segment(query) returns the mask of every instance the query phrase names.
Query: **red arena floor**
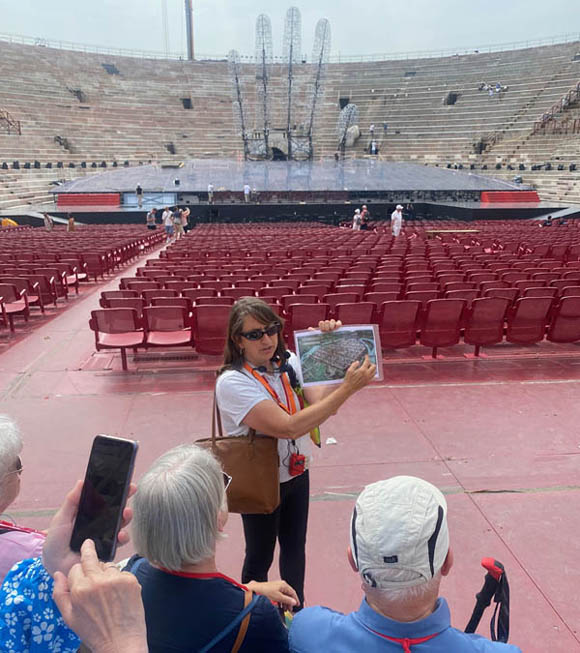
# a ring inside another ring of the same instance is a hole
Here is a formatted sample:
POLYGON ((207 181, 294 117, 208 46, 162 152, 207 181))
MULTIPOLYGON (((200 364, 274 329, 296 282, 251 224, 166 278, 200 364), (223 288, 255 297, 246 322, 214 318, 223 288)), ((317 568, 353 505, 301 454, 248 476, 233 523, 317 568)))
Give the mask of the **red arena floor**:
MULTIPOLYGON (((347 564, 348 525, 354 498, 365 484, 397 474, 418 475, 438 485, 447 494, 455 567, 442 584, 442 594, 449 599, 455 627, 464 628, 483 580, 480 558, 490 555, 504 562, 512 594, 510 641, 529 653, 580 653, 580 567, 577 562, 580 506, 580 401, 580 347, 552 348, 549 356, 537 356, 537 349, 504 345, 488 350, 489 358, 474 361, 463 357, 461 347, 441 351, 443 360, 424 360, 428 350, 386 356, 384 381, 361 392, 322 427, 323 444, 330 435, 338 441, 319 450, 313 463, 306 591, 308 605, 324 604, 346 612, 357 607, 361 599, 360 583, 347 564)), ((117 289, 118 277, 132 275, 142 260, 99 285, 85 284, 66 310, 49 309, 52 319, 31 318, 30 326, 12 336, 0 331, 0 411, 18 419, 25 441, 22 493, 10 514, 24 525, 44 528, 67 490, 82 476, 93 435, 104 433, 140 440, 136 478, 166 449, 209 435, 214 369, 219 359, 187 355, 143 354, 129 360, 129 371, 123 373, 117 351, 96 353, 88 319, 102 289, 117 289)), ((229 539, 219 545, 218 561, 223 571, 239 578, 244 549, 240 517, 231 515, 228 527, 229 539)), ((478 631, 488 635, 489 614, 485 616, 478 631)), ((129 545, 120 555, 132 552, 129 545)))

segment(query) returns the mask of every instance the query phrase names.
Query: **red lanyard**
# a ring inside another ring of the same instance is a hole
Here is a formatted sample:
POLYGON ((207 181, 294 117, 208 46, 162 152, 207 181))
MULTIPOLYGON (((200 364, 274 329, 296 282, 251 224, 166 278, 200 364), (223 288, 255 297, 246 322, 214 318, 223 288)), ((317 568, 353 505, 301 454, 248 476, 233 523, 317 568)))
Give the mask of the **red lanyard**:
POLYGON ((436 637, 440 633, 436 633, 425 637, 419 638, 397 638, 388 636, 378 632, 372 629, 365 625, 365 628, 376 635, 380 637, 401 645, 405 653, 412 653, 410 647, 413 645, 417 645, 428 641, 436 637))
POLYGON ((292 415, 298 412, 294 395, 287 373, 285 372, 281 374, 282 383, 286 398, 286 405, 282 403, 275 390, 271 386, 267 380, 247 363, 245 363, 244 367, 254 378, 260 382, 277 404, 288 414, 292 415))

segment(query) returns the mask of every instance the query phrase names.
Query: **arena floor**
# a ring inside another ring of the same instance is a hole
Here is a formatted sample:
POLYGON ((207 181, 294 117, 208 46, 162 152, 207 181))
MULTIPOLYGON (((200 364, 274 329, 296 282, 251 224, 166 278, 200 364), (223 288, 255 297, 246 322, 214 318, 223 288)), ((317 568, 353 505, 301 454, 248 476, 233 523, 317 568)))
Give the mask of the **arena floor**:
MULTIPOLYGON (((461 348, 441 352, 445 360, 425 360, 426 349, 385 359, 385 381, 362 391, 322 427, 323 443, 330 435, 338 441, 317 451, 311 473, 312 497, 308 544, 307 604, 324 604, 343 611, 355 609, 361 600, 360 583, 346 561, 349 520, 354 498, 365 484, 396 474, 416 474, 438 485, 447 494, 455 566, 441 587, 451 604, 454 626, 464 628, 483 580, 480 558, 491 555, 505 563, 512 594, 510 640, 528 653, 580 653, 580 568, 577 562, 580 503, 580 401, 580 348, 524 351, 509 345, 489 352, 491 357, 478 361, 464 359, 461 348)), ((101 432, 140 440, 137 479, 160 453, 175 445, 209 435, 214 359, 147 355, 129 361, 129 373, 122 373, 118 353, 94 353, 93 333, 87 328, 90 310, 98 307, 99 290, 117 288, 116 278, 110 277, 105 285, 87 284, 66 310, 48 309, 54 316, 49 321, 33 317, 29 328, 10 338, 5 330, 0 333, 0 411, 18 419, 25 439, 22 494, 10 512, 21 524, 44 528, 67 490, 82 476, 93 436, 101 432)), ((228 526, 229 539, 219 545, 218 560, 223 572, 239 578, 243 549, 240 518, 232 514, 228 526)), ((478 631, 488 635, 489 614, 485 616, 478 631)), ((125 268, 119 275, 128 276, 134 268, 125 268)), ((130 544, 119 556, 131 553, 130 544)))

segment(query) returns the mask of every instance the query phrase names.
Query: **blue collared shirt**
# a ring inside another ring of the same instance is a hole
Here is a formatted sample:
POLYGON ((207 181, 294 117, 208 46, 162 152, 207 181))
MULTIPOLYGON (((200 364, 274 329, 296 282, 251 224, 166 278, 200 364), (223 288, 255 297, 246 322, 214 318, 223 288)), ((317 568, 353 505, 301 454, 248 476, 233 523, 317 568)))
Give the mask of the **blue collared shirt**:
POLYGON ((364 599, 358 611, 346 615, 323 607, 306 608, 295 616, 289 634, 290 650, 294 653, 346 653, 350 652, 379 653, 400 653, 403 649, 402 644, 385 639, 376 633, 399 639, 418 639, 438 634, 424 643, 410 645, 413 653, 522 653, 519 648, 512 645, 494 642, 477 635, 464 633, 450 626, 450 614, 446 599, 439 598, 433 613, 420 621, 404 623, 395 621, 379 614, 372 609, 364 599))

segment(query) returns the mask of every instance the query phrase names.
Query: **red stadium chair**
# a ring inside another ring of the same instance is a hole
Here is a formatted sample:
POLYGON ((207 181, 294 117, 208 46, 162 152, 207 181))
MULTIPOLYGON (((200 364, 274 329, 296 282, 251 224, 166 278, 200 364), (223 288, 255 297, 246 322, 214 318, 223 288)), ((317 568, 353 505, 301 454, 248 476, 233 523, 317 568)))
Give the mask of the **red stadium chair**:
POLYGON ((489 288, 484 292, 483 297, 499 297, 508 299, 512 304, 517 299, 518 293, 518 288, 503 288, 489 288))
POLYGON ((580 296, 570 296, 562 298, 556 307, 551 319, 547 334, 547 340, 558 343, 570 343, 580 341, 580 296))
POLYGON ((508 311, 506 339, 510 342, 521 344, 532 344, 541 341, 544 337, 548 315, 553 300, 549 297, 525 297, 517 300, 514 306, 508 311))
POLYGON ((421 302, 417 301, 399 300, 401 301, 388 301, 383 303, 379 309, 379 329, 382 349, 392 348, 396 349, 409 347, 415 344, 419 317, 421 306, 421 302))
POLYGON ((466 304, 465 300, 459 299, 435 299, 427 302, 425 317, 421 328, 420 337, 420 341, 422 345, 432 348, 432 358, 437 358, 437 349, 440 347, 445 347, 454 345, 458 343, 460 336, 461 318, 466 304))
POLYGON ((205 305, 193 307, 194 325, 194 340, 196 351, 201 354, 216 355, 223 354, 226 339, 227 329, 231 307, 222 305, 215 306, 205 305))
POLYGON ((372 324, 376 306, 373 302, 357 302, 353 303, 342 303, 335 306, 334 315, 336 319, 341 321, 345 325, 363 324, 361 325, 372 324))
POLYGON ((128 308, 136 310, 139 319, 143 318, 143 311, 145 307, 146 303, 144 299, 140 298, 113 298, 108 300, 108 308, 128 308))
POLYGON ((3 313, 7 316, 11 333, 14 332, 14 316, 19 315, 23 316, 25 321, 28 322, 30 313, 27 291, 25 289, 19 290, 14 284, 0 283, 0 297, 3 303, 3 313))
POLYGON ((193 345, 193 326, 192 319, 189 312, 186 308, 178 306, 151 306, 144 309, 144 321, 146 334, 145 343, 147 347, 152 346, 165 347, 193 345))
POLYGON ((475 346, 474 356, 479 357, 481 346, 496 344, 502 341, 503 337, 505 317, 511 300, 499 297, 483 297, 485 298, 474 299, 468 312, 465 324, 464 338, 464 342, 475 346))
POLYGON ((334 316, 336 305, 339 304, 352 303, 357 302, 359 298, 356 293, 333 293, 329 294, 325 294, 322 299, 323 303, 327 303, 330 307, 330 311, 334 316))
POLYGON ((105 349, 120 349, 123 370, 128 370, 126 352, 127 347, 134 348, 144 345, 145 335, 142 322, 138 317, 137 310, 129 308, 112 309, 101 309, 92 311, 89 325, 95 334, 95 346, 98 351, 105 349))
POLYGON ((328 304, 317 303, 315 304, 301 304, 289 304, 287 311, 287 321, 285 327, 285 336, 287 333, 289 339, 294 331, 306 329, 309 327, 317 328, 319 322, 328 319, 330 308, 328 304))

